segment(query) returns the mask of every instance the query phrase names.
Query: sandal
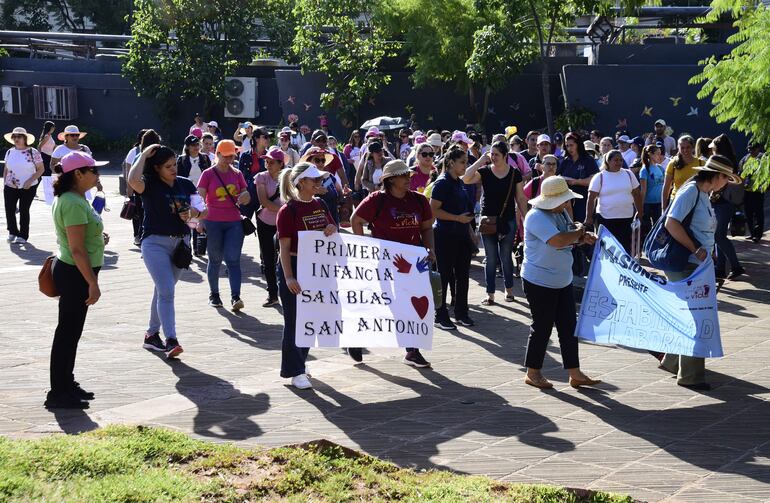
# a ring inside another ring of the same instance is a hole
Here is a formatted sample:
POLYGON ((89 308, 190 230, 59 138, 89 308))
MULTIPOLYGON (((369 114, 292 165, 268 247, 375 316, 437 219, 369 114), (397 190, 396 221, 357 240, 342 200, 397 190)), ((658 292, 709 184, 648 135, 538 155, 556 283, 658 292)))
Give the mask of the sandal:
POLYGON ((495 300, 490 298, 486 298, 480 303, 485 306, 490 306, 495 305, 495 300))

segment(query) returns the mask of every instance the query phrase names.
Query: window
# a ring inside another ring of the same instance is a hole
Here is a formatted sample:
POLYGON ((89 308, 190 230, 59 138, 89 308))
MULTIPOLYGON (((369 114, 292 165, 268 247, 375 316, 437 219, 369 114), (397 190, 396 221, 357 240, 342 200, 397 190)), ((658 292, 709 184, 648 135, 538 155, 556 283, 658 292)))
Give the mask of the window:
POLYGON ((35 115, 35 119, 61 120, 70 120, 77 119, 77 89, 74 87, 50 86, 41 86, 35 85, 33 89, 35 115))
POLYGON ((0 87, 0 96, 2 100, 1 107, 2 105, 1 112, 7 114, 11 114, 18 115, 22 114, 22 88, 17 86, 4 86, 6 85, 0 87))

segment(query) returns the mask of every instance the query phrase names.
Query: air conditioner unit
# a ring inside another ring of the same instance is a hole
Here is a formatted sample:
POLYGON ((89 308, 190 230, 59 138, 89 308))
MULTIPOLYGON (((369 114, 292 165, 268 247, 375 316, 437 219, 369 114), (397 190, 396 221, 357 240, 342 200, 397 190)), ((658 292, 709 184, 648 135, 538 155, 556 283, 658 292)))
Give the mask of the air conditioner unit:
POLYGON ((4 86, 6 85, 0 87, 0 94, 2 98, 2 112, 7 114, 22 115, 22 94, 21 92, 22 88, 17 86, 4 86))
POLYGON ((259 110, 257 104, 257 79, 253 77, 225 77, 225 106, 224 117, 249 118, 255 118, 259 116, 259 110))

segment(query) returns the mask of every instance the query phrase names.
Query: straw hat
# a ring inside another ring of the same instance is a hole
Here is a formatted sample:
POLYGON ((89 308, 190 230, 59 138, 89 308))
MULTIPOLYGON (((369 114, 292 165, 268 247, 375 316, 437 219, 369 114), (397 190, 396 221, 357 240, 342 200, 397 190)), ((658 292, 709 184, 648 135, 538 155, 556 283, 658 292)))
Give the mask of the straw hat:
POLYGON ((35 136, 29 133, 22 127, 16 127, 9 133, 5 133, 4 137, 9 143, 14 144, 12 137, 15 135, 26 135, 27 145, 32 145, 35 140, 35 136))
POLYGON ((570 190, 565 179, 560 176, 552 176, 545 179, 541 185, 541 195, 528 202, 534 207, 545 210, 551 210, 572 199, 582 199, 583 196, 570 190))
POLYGON ((730 183, 742 183, 742 179, 737 175, 733 173, 733 170, 728 159, 723 156, 717 155, 712 155, 706 162, 704 166, 692 168, 695 170, 721 173, 728 176, 730 183))
POLYGON ((312 147, 307 150, 307 152, 300 158, 300 162, 310 162, 309 159, 314 157, 319 154, 323 154, 325 158, 325 162, 324 166, 327 166, 334 161, 334 155, 320 147, 312 147))
POLYGON ((80 139, 88 134, 79 130, 78 126, 74 125, 67 125, 63 131, 59 133, 57 137, 59 141, 65 141, 65 135, 78 134, 80 139))
POLYGON ((388 178, 393 177, 411 174, 409 168, 402 160, 398 159, 390 161, 384 166, 382 174, 380 178, 381 182, 388 178))

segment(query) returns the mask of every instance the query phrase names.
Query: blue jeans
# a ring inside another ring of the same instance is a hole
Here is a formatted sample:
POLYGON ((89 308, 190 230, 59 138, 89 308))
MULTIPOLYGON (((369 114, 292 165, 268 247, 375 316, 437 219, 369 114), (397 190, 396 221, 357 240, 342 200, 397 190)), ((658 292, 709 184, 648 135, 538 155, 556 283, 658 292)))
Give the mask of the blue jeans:
MULTIPOLYGON (((172 258, 175 247, 184 238, 158 235, 151 235, 144 238, 141 243, 142 258, 151 276, 155 286, 152 301, 148 333, 153 334, 159 332, 162 327, 166 340, 176 339, 174 298, 175 294, 175 285, 183 272, 173 264, 172 258)), ((185 237, 185 241, 189 243, 189 237, 185 237)))
POLYGON ((505 288, 513 288, 513 263, 512 258, 513 248, 513 244, 516 233, 516 222, 513 218, 509 223, 509 231, 502 240, 498 240, 497 234, 491 235, 482 235, 482 238, 485 251, 486 261, 485 267, 486 291, 489 294, 495 294, 495 289, 496 271, 498 262, 502 262, 503 276, 505 288))
POLYGON ((731 241, 727 236, 730 221, 734 213, 734 205, 725 201, 720 201, 712 205, 717 219, 717 227, 715 233, 715 243, 718 249, 715 267, 716 271, 721 272, 725 272, 727 259, 730 261, 732 271, 741 267, 734 246, 731 241))
MULTIPOLYGON (((282 265, 279 260, 277 271, 279 289, 279 293, 283 310, 284 324, 282 335, 282 352, 280 376, 284 378, 291 378, 306 373, 305 362, 310 348, 301 348, 296 346, 295 339, 296 315, 296 296, 288 289, 282 265)), ((296 276, 297 270, 297 257, 293 256, 291 258, 293 271, 296 276)))
POLYGON ((216 294, 220 293, 218 283, 220 266, 223 259, 226 264, 232 297, 239 297, 241 292, 241 268, 240 264, 241 252, 244 240, 243 228, 240 220, 231 222, 218 222, 206 220, 208 264, 207 273, 210 291, 216 294))

